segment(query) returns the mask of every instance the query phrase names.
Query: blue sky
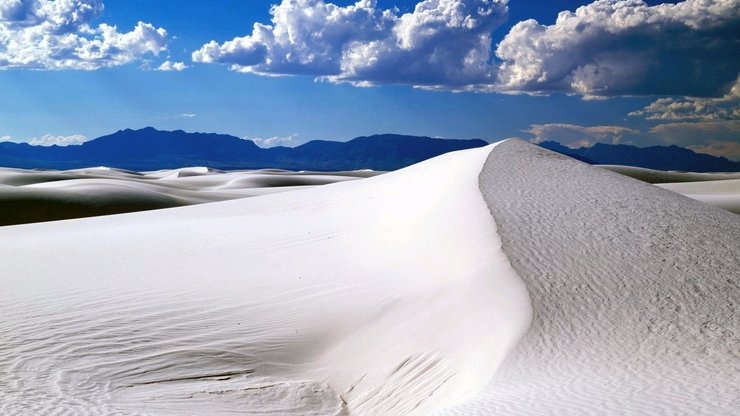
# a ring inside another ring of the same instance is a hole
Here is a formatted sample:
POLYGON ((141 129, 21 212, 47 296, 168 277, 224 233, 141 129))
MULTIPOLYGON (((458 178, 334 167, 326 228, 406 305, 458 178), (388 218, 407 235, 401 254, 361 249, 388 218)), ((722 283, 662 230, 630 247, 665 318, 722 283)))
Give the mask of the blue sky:
POLYGON ((491 141, 515 136, 535 141, 554 139, 571 146, 599 143, 676 144, 740 161, 739 37, 740 3, 735 0, 655 2, 492 0, 361 1, 277 0, 270 1, 18 0, 0 0, 0 140, 46 144, 74 144, 122 129, 145 127, 226 133, 256 139, 260 145, 295 145, 313 139, 345 140, 362 135, 388 132, 454 138, 481 138, 491 141))

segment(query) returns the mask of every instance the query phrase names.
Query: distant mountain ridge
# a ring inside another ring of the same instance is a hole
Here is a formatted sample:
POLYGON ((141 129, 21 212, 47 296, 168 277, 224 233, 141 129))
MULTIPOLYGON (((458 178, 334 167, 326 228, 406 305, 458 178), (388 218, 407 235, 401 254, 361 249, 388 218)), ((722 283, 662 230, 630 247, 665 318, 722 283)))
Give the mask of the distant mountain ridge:
MULTIPOLYGON (((205 133, 188 133, 181 130, 163 131, 149 127, 137 130, 126 129, 77 145, 62 147, 58 146, 42 147, 22 143, 0 142, 0 166, 20 168, 69 169, 103 166, 140 171, 177 168, 189 166, 206 166, 219 169, 242 169, 279 168, 293 170, 316 170, 333 171, 362 169, 395 170, 452 151, 485 146, 488 142, 478 139, 456 140, 389 134, 358 137, 346 142, 315 140, 293 148, 285 147, 261 148, 252 141, 225 134, 205 133)), ((572 149, 553 141, 545 141, 540 146, 589 163, 635 166, 653 169, 701 172, 725 172, 740 171, 740 163, 674 146, 657 146, 642 148, 625 145, 597 144, 589 148, 572 149)))
POLYGON ((740 172, 740 162, 735 162, 723 157, 718 157, 706 154, 697 153, 689 149, 676 146, 652 146, 643 148, 629 145, 617 144, 618 145, 598 143, 590 147, 583 147, 575 149, 564 146, 554 141, 546 141, 538 144, 542 147, 593 164, 623 165, 668 171, 668 170, 698 172, 740 172))
POLYGON ((356 138, 347 142, 315 140, 293 148, 283 147, 261 148, 252 141, 228 135, 208 133, 187 133, 181 130, 163 131, 149 127, 139 130, 126 129, 74 146, 61 147, 57 146, 45 147, 5 142, 0 144, 0 166, 23 168, 69 169, 103 165, 111 167, 133 170, 152 170, 176 168, 188 166, 205 166, 221 169, 241 169, 278 168, 294 170, 322 170, 331 171, 360 169, 395 170, 452 151, 484 146, 489 143, 478 139, 454 140, 387 134, 356 138))

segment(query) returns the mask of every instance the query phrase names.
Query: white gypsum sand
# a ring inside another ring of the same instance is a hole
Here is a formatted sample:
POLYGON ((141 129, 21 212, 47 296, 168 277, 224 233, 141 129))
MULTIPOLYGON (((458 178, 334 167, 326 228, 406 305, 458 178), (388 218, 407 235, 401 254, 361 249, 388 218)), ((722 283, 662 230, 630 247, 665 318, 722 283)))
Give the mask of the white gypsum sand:
POLYGON ((598 165, 599 167, 641 180, 681 194, 688 197, 726 210, 740 215, 740 173, 704 173, 661 171, 627 166, 609 165, 598 165))
POLYGON ((740 295, 740 217, 671 192, 573 160, 520 141, 510 140, 498 145, 487 161, 480 178, 481 189, 494 215, 505 251, 530 292, 534 314, 531 329, 504 362, 487 388, 474 400, 439 414, 457 415, 732 415, 740 408, 740 354, 738 302, 740 295))
POLYGON ((622 175, 629 176, 642 181, 655 184, 662 183, 692 182, 725 180, 732 179, 740 179, 740 172, 728 172, 724 173, 720 172, 710 173, 683 172, 675 171, 664 171, 637 167, 617 165, 595 165, 601 168, 622 174, 622 175))
POLYGON ((62 171, 46 171, 0 168, 0 226, 6 225, 56 220, 166 208, 270 194, 378 175, 383 172, 365 171, 335 172, 293 172, 273 169, 267 170, 221 171, 200 167, 185 168, 141 173, 100 167, 62 171))
POLYGON ((692 182, 668 183, 657 184, 657 186, 679 193, 707 204, 713 205, 734 213, 740 214, 740 179, 733 179, 729 180, 723 180, 692 182))
POLYGON ((531 311, 526 289, 502 252, 494 222, 478 188, 478 176, 491 147, 448 154, 393 173, 365 180, 261 197, 139 213, 16 226, 0 227, 0 392, 0 412, 4 415, 50 414, 203 415, 219 414, 384 415, 422 415, 461 401, 482 388, 529 325, 531 311))
POLYGON ((7 414, 66 412, 80 414, 278 414, 603 415, 730 415, 738 406, 738 290, 740 223, 737 216, 659 188, 592 167, 512 139, 496 146, 483 164, 488 148, 455 153, 379 178, 266 197, 129 215, 0 228, 0 249, 8 255, 1 265, 0 343, 0 412, 7 414), (496 228, 481 201, 478 184, 496 221, 507 255, 529 290, 531 308, 521 283, 500 251, 496 228))

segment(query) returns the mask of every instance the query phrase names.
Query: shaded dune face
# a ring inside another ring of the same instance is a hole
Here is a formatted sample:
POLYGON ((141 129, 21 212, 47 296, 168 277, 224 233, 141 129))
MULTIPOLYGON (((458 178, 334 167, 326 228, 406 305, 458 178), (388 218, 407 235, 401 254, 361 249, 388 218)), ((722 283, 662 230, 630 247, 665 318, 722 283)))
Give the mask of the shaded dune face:
POLYGON ((531 313, 526 289, 501 250, 495 224, 478 189, 478 175, 491 147, 448 155, 379 177, 266 196, 138 213, 0 228, 0 287, 0 414, 189 415, 235 414, 308 415, 424 415, 461 401, 482 388, 526 329, 531 313))
POLYGON ((509 356, 483 394, 461 406, 439 414, 554 415, 594 414, 647 415, 728 415, 737 413, 740 389, 736 379, 740 369, 738 303, 740 296, 740 217, 671 192, 573 160, 523 142, 511 140, 500 144, 490 155, 480 176, 480 186, 497 224, 508 258, 529 289, 534 314, 531 328, 509 356))
POLYGON ((106 215, 182 206, 262 195, 374 176, 383 172, 365 171, 335 172, 330 173, 314 172, 294 172, 278 170, 240 171, 221 171, 200 167, 141 173, 116 169, 101 168, 81 169, 66 171, 39 171, 16 169, 0 169, 0 226, 106 215))
POLYGON ((174 207, 187 205, 186 201, 179 198, 166 195, 128 190, 117 190, 113 188, 81 190, 77 192, 73 191, 62 191, 8 190, 0 188, 0 225, 10 225, 96 216, 174 207))

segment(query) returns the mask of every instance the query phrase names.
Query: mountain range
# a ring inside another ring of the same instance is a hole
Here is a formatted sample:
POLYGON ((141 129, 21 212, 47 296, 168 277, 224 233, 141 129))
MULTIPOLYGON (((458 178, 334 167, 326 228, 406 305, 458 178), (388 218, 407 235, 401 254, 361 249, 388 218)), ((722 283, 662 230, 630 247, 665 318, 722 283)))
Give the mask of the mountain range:
POLYGON ((243 169, 276 168, 295 170, 316 170, 333 171, 359 169, 395 170, 447 152, 483 146, 489 144, 482 140, 454 140, 387 134, 356 138, 347 142, 315 140, 293 148, 283 147, 261 148, 252 141, 228 135, 207 133, 187 133, 183 131, 162 131, 148 127, 140 130, 126 129, 77 145, 63 147, 55 146, 46 147, 6 142, 0 144, 0 166, 25 168, 70 169, 101 165, 130 170, 152 170, 176 168, 187 166, 206 166, 219 169, 243 169))
POLYGON ((740 171, 740 162, 735 162, 723 157, 718 157, 706 154, 697 153, 689 149, 673 145, 667 146, 638 147, 629 145, 597 143, 590 147, 572 148, 566 147, 555 141, 546 141, 538 144, 542 147, 592 164, 621 165, 668 171, 711 172, 733 172, 740 171))
MULTIPOLYGON (((487 142, 479 139, 455 140, 388 134, 359 137, 346 142, 315 140, 293 148, 285 147, 261 148, 252 141, 224 134, 204 133, 188 133, 181 130, 163 131, 148 127, 137 130, 126 129, 77 145, 65 146, 35 146, 24 143, 0 142, 0 166, 20 168, 65 169, 105 166, 139 171, 177 168, 188 166, 206 166, 219 169, 245 169, 276 168, 294 170, 312 170, 333 171, 362 169, 395 170, 452 151, 485 146, 487 142)), ((543 147, 593 164, 616 164, 664 170, 677 170, 701 172, 720 171, 740 171, 740 162, 734 162, 724 158, 701 154, 675 146, 658 146, 643 148, 625 145, 597 144, 589 148, 571 149, 556 142, 548 141, 539 144, 543 147)))

